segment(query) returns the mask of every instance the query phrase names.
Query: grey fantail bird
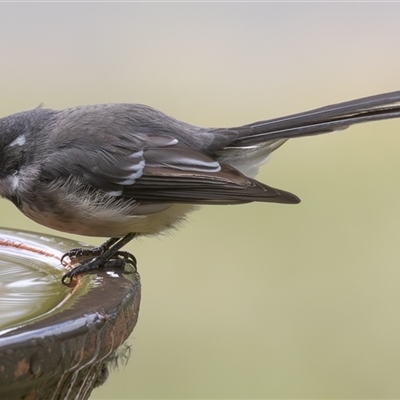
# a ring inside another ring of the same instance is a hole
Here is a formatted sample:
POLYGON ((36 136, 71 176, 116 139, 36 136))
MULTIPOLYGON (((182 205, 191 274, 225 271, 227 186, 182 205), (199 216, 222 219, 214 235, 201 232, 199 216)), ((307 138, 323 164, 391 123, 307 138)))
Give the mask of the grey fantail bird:
POLYGON ((57 230, 82 235, 112 237, 101 246, 92 250, 73 249, 63 256, 81 263, 63 276, 62 282, 70 280, 79 273, 107 265, 123 265, 127 262, 137 265, 133 255, 119 250, 135 236, 156 234, 179 224, 188 212, 203 204, 238 204, 256 201, 297 204, 300 200, 291 193, 268 186, 253 179, 260 165, 266 161, 270 154, 290 138, 321 134, 343 129, 357 123, 400 117, 400 90, 337 104, 310 111, 233 128, 201 128, 178 121, 150 107, 137 104, 108 104, 76 107, 59 111, 40 108, 11 115, 0 119, 0 195, 10 200, 27 216, 38 223, 57 230))

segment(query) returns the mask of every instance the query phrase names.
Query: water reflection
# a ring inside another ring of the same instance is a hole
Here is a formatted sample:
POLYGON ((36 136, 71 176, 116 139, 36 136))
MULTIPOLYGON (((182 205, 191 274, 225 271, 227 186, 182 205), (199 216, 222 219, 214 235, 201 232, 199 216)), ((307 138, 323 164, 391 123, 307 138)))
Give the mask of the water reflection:
POLYGON ((6 248, 1 256, 0 263, 0 330, 18 325, 22 321, 27 322, 34 318, 47 312, 61 302, 68 292, 68 289, 60 285, 60 277, 56 272, 49 264, 47 259, 43 261, 43 256, 36 254, 27 252, 26 256, 21 256, 21 250, 17 250, 12 248, 6 248))

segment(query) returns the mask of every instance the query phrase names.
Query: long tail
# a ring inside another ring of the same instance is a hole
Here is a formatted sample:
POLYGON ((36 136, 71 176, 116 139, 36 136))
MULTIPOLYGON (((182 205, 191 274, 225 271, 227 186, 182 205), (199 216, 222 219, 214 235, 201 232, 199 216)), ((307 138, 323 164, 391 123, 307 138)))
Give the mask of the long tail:
POLYGON ((342 130, 354 124, 394 118, 400 118, 400 91, 396 91, 388 93, 372 96, 332 105, 312 110, 279 118, 258 122, 235 128, 229 129, 238 133, 238 137, 229 145, 234 146, 243 146, 259 144, 270 140, 295 138, 296 137, 309 136, 332 132, 338 130, 342 130))
POLYGON ((253 123, 238 127, 212 130, 216 135, 223 138, 225 142, 215 153, 219 161, 233 166, 249 177, 253 177, 257 174, 259 166, 265 163, 273 152, 289 139, 299 137, 317 135, 345 129, 354 124, 400 117, 400 90, 389 93, 382 94, 336 104, 292 115, 253 123))

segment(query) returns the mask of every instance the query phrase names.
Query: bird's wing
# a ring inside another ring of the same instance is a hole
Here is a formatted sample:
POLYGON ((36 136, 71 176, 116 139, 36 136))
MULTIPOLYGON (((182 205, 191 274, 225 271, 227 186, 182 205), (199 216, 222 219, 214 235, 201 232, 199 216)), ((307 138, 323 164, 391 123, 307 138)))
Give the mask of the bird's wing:
POLYGON ((282 203, 298 203, 299 199, 293 194, 270 187, 245 176, 232 167, 219 163, 208 155, 196 149, 182 145, 175 138, 163 136, 147 136, 144 148, 132 148, 126 141, 122 147, 117 140, 113 145, 110 141, 102 146, 99 142, 89 145, 79 141, 63 151, 56 152, 42 164, 41 180, 55 180, 60 178, 79 177, 91 187, 100 190, 113 196, 135 199, 139 202, 206 204, 230 204, 260 201, 282 203))

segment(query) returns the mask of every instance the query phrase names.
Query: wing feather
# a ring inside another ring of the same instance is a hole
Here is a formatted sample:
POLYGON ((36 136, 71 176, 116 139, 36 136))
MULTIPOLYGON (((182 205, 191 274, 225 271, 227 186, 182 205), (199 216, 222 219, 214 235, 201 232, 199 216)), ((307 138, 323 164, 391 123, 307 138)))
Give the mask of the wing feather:
POLYGON ((69 148, 65 148, 42 165, 41 179, 54 180, 62 176, 68 178, 72 176, 82 178, 90 186, 116 197, 129 198, 141 203, 151 203, 231 204, 255 201, 263 201, 287 203, 296 203, 300 200, 292 194, 272 188, 242 174, 233 167, 218 163, 215 159, 199 150, 180 144, 176 138, 164 138, 147 136, 144 148, 133 148, 127 140, 124 147, 109 142, 105 144, 88 145, 89 141, 72 143, 69 148))

